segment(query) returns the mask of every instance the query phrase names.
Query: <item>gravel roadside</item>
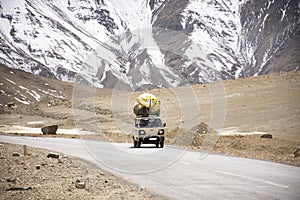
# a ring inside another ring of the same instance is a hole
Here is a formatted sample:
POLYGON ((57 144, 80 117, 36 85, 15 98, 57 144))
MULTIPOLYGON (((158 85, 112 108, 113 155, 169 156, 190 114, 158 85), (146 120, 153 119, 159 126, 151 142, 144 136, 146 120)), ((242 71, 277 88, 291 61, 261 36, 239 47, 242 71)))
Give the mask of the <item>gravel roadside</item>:
POLYGON ((112 174, 100 169, 95 169, 91 166, 79 160, 59 154, 53 153, 47 150, 34 148, 26 146, 27 151, 24 156, 24 146, 4 143, 0 143, 0 199, 129 199, 133 200, 142 199, 167 199, 149 192, 149 191, 112 174), (58 159, 54 157, 59 156, 58 159))

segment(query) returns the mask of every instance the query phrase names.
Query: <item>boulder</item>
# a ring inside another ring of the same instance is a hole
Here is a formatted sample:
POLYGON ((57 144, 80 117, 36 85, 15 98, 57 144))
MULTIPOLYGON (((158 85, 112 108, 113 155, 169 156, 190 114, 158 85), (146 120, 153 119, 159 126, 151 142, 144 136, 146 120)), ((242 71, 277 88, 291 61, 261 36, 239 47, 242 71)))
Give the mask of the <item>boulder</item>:
POLYGON ((54 158, 58 159, 59 158, 59 154, 51 152, 47 155, 47 158, 54 158))
POLYGON ((203 122, 202 122, 198 125, 195 126, 190 130, 195 131, 200 134, 208 134, 210 133, 210 129, 208 125, 203 122))
POLYGON ((18 178, 7 178, 6 180, 7 182, 16 183, 17 179, 18 178))
POLYGON ((272 139, 272 135, 270 134, 263 134, 262 136, 261 134, 261 138, 265 138, 272 139))
POLYGON ((300 155, 300 148, 297 148, 294 152, 294 156, 297 157, 299 157, 300 155))
POLYGON ((13 152, 12 156, 15 157, 19 157, 21 155, 17 152, 13 152))
POLYGON ((75 183, 76 188, 79 189, 85 189, 85 185, 86 186, 84 181, 82 181, 79 179, 77 179, 75 183))
POLYGON ((15 106, 15 102, 9 102, 6 104, 8 108, 13 108, 15 106))
POLYGON ((58 130, 58 125, 52 125, 50 126, 46 126, 41 129, 41 130, 44 136, 45 135, 52 134, 56 134, 57 128, 58 130))
POLYGON ((32 187, 13 187, 6 189, 6 191, 19 191, 32 190, 32 187))

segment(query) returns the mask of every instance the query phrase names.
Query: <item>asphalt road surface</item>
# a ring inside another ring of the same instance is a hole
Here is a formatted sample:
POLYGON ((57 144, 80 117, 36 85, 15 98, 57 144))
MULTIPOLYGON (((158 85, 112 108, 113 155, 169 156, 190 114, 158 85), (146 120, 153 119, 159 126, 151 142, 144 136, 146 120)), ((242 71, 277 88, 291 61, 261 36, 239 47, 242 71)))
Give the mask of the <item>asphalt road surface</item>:
POLYGON ((93 141, 75 139, 18 137, 4 136, 0 135, 0 141, 9 143, 24 144, 35 147, 44 148, 86 160, 104 169, 112 172, 134 182, 135 182, 153 192, 175 199, 286 199, 300 200, 300 167, 258 160, 210 154, 208 155, 201 153, 168 146, 162 149, 158 148, 154 148, 150 145, 142 148, 132 148, 132 144, 120 143, 112 143, 93 141))

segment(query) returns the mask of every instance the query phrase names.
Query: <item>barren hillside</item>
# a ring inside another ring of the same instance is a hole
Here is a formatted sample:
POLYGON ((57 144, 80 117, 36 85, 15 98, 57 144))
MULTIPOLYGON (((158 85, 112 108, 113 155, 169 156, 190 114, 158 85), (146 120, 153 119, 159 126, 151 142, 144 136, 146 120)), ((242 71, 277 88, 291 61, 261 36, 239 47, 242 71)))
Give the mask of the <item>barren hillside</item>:
MULTIPOLYGON (((276 74, 219 82, 216 89, 213 84, 203 84, 165 89, 155 89, 148 91, 156 95, 162 102, 162 110, 161 115, 167 124, 167 142, 171 144, 189 146, 201 150, 201 139, 197 138, 197 126, 203 123, 215 129, 214 120, 220 118, 218 126, 222 127, 217 130, 222 135, 215 147, 216 152, 247 156, 247 152, 251 152, 248 157, 256 157, 258 153, 263 155, 257 157, 281 161, 282 158, 276 159, 268 149, 273 147, 282 153, 283 157, 287 156, 293 159, 292 163, 298 163, 299 159, 293 157, 294 151, 300 147, 300 105, 299 101, 300 95, 300 71, 276 74), (273 139, 268 141, 258 139, 261 134, 272 133, 273 139), (178 143, 183 137, 185 138, 184 142, 178 143), (270 154, 266 157, 266 152, 270 154), (282 147, 284 150, 277 149, 282 147)), ((17 70, 0 67, 2 78, 0 87, 1 133, 7 133, 30 134, 34 136, 41 135, 40 128, 46 125, 55 124, 59 126, 59 134, 55 137, 80 137, 122 142, 132 142, 130 136, 134 116, 132 112, 132 105, 134 100, 141 92, 133 92, 103 89, 98 89, 91 87, 75 85, 57 80, 47 78, 43 78, 17 70), (14 102, 12 108, 6 105, 10 102, 14 102)))

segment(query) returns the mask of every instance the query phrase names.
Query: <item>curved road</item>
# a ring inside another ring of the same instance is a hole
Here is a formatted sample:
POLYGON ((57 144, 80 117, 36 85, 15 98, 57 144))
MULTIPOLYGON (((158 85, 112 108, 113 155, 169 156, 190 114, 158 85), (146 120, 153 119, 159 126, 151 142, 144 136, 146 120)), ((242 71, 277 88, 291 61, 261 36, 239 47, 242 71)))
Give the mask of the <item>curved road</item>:
POLYGON ((147 146, 139 149, 131 148, 132 144, 123 144, 73 139, 16 137, 6 136, 0 135, 0 141, 9 143, 24 144, 35 147, 44 148, 59 152, 86 160, 102 168, 135 182, 153 192, 164 195, 173 199, 296 199, 300 199, 300 167, 293 166, 258 160, 226 156, 216 155, 211 154, 207 156, 203 155, 198 152, 188 151, 174 147, 168 146, 162 149, 152 148, 152 146, 147 146))

